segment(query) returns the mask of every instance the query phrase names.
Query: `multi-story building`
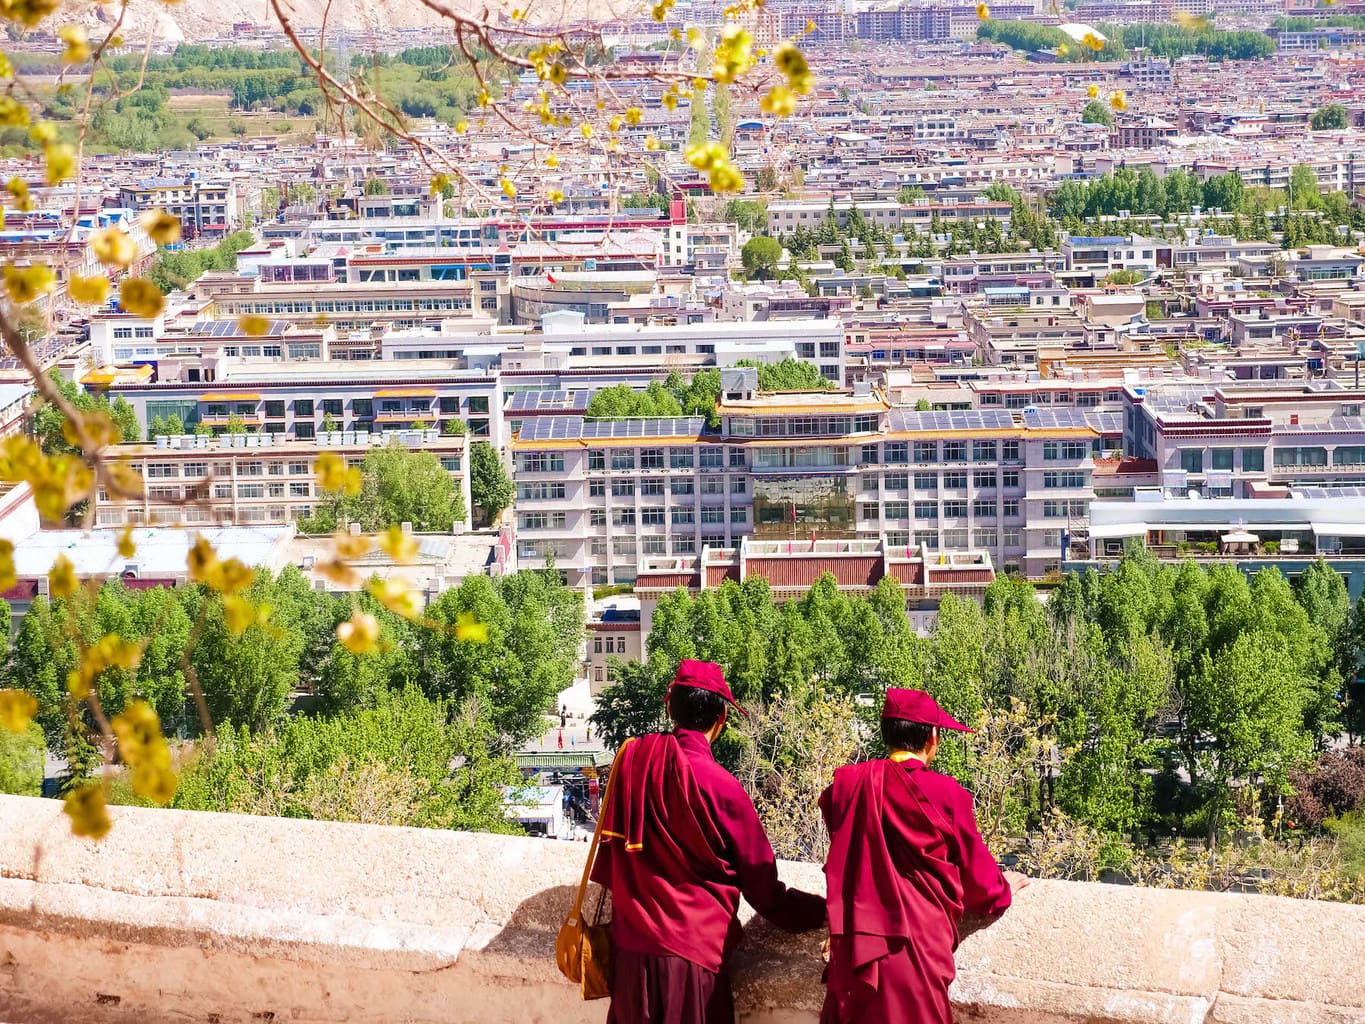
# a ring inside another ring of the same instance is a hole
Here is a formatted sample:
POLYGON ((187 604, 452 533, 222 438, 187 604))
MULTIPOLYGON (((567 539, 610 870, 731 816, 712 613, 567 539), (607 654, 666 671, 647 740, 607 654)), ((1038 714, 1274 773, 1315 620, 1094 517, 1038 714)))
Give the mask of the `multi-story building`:
POLYGON ((460 523, 467 529, 470 522, 470 487, 468 470, 468 437, 429 430, 375 433, 329 432, 309 441, 281 440, 270 434, 162 436, 153 444, 124 444, 115 450, 120 460, 141 474, 146 488, 141 498, 113 499, 101 488, 96 497, 96 525, 103 526, 138 525, 160 523, 262 525, 284 525, 312 515, 317 500, 316 461, 322 451, 341 453, 350 465, 359 465, 368 451, 390 443, 434 455, 457 482, 465 513, 460 523))
POLYGON ((180 219, 184 236, 189 239, 224 236, 240 224, 242 212, 235 182, 173 178, 154 178, 119 188, 119 204, 141 212, 160 208, 180 219))
POLYGON ((1125 388, 1124 449, 1130 456, 1155 460, 1161 487, 1168 494, 1182 496, 1191 491, 1208 498, 1242 498, 1285 497, 1296 487, 1365 484, 1365 390, 1351 388, 1332 380, 1231 383, 1125 388))
POLYGON ((560 416, 527 421, 512 445, 515 460, 519 551, 528 560, 551 555, 573 585, 632 582, 642 557, 695 555, 704 547, 733 547, 741 539, 796 541, 813 537, 881 540, 894 547, 914 546, 930 552, 983 551, 1004 568, 1038 577, 1060 562, 1064 534, 1086 516, 1095 457, 1120 448, 1118 415, 1081 411, 978 411, 923 413, 890 407, 876 392, 756 395, 735 374, 727 376, 714 432, 699 418, 600 422, 560 416))

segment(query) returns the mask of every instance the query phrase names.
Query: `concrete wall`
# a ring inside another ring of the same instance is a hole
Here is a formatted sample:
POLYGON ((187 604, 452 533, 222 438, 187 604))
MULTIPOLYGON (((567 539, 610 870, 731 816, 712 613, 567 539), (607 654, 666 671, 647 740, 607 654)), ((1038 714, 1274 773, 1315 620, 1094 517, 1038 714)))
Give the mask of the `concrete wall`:
MULTIPOLYGON (((606 1003, 583 1004, 553 967, 552 944, 586 848, 582 844, 407 829, 119 808, 112 833, 100 843, 72 838, 56 801, 0 796, 0 1020, 15 1024, 171 1024, 497 1022, 601 1022, 606 1003)), ((967 938, 959 952, 958 1019, 988 1024, 1345 1024, 1365 1021, 1365 907, 1239 896, 1037 881, 1002 921, 967 938)), ((752 921, 739 971, 741 1018, 750 1024, 811 1024, 820 1004, 818 935, 794 940, 752 921)), ((819 888, 818 866, 785 865, 788 881, 819 888)))

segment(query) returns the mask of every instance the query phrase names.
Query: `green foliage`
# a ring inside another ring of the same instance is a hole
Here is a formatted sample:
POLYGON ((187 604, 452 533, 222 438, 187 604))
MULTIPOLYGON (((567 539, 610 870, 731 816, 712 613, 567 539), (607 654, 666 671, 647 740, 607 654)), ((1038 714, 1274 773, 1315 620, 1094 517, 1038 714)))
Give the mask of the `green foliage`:
POLYGON ((470 449, 469 466, 472 503, 481 510, 486 521, 493 522, 512 502, 515 491, 512 481, 496 449, 486 441, 474 442, 470 449))
POLYGON ((792 358, 786 358, 776 363, 770 364, 752 360, 741 360, 736 365, 742 367, 753 367, 758 369, 758 383, 760 391, 795 391, 828 390, 835 387, 834 383, 822 377, 815 365, 792 358))
POLYGON ((157 416, 153 417, 147 433, 147 441, 154 441, 157 436, 179 436, 186 433, 185 426, 179 415, 173 413, 165 417, 157 416))
POLYGON ((414 686, 380 696, 375 706, 328 718, 292 718, 261 734, 228 729, 183 772, 175 808, 413 826, 512 833, 519 830, 504 816, 502 787, 520 780, 511 758, 491 752, 487 718, 476 702, 461 707, 426 697, 414 686))
POLYGON ((1107 104, 1097 99, 1093 99, 1086 104, 1081 113, 1081 122, 1089 124, 1100 124, 1110 128, 1113 124, 1113 115, 1107 104))
POLYGON ((1226 212, 1249 212, 1247 192, 1240 176, 1234 172, 1201 181, 1191 173, 1178 168, 1161 178, 1147 167, 1138 170, 1125 167, 1086 182, 1065 181, 1051 194, 1051 215, 1062 222, 1076 225, 1100 216, 1116 216, 1124 210, 1135 216, 1154 215, 1164 217, 1188 213, 1193 206, 1199 205, 1206 209, 1218 208, 1226 212))
POLYGON ((1310 118, 1310 126, 1312 130, 1342 130, 1348 126, 1348 117, 1346 108, 1340 103, 1331 103, 1318 108, 1310 118))
POLYGON ((235 269, 237 253, 255 242, 252 232, 242 231, 230 235, 214 247, 202 249, 187 249, 176 251, 162 250, 145 276, 165 292, 187 287, 206 271, 235 269))
POLYGON ((603 388, 595 393, 585 412, 586 418, 608 420, 642 417, 658 418, 682 416, 682 409, 678 399, 662 382, 654 381, 643 391, 638 391, 625 384, 603 388))
POLYGON ((741 254, 742 263, 747 272, 760 280, 765 280, 773 276, 780 263, 784 248, 777 240, 767 236, 757 235, 744 244, 741 254))
MULTIPOLYGON (((81 413, 103 412, 110 415, 119 427, 122 440, 128 442, 141 440, 142 432, 133 408, 119 395, 111 404, 107 397, 86 392, 76 383, 65 378, 54 368, 47 374, 65 400, 81 413)), ((66 417, 53 403, 43 403, 29 418, 29 431, 46 453, 74 453, 78 450, 65 439, 64 432, 66 417)))
POLYGON ((385 195, 389 193, 389 188, 386 182, 382 178, 375 176, 370 176, 364 183, 363 189, 365 195, 385 195))
POLYGON ((0 727, 0 794, 27 796, 41 796, 44 775, 45 747, 43 732, 37 723, 31 723, 26 731, 15 733, 0 727))
POLYGON ((766 204, 761 201, 740 199, 731 199, 724 208, 721 217, 723 221, 736 224, 739 228, 752 234, 762 233, 766 229, 767 221, 766 204))
POLYGON ((300 523, 300 530, 309 533, 330 533, 348 523, 359 523, 363 531, 372 533, 381 531, 394 524, 411 523, 415 531, 446 533, 465 518, 463 496, 455 481, 433 453, 410 450, 395 440, 388 445, 371 449, 360 463, 363 482, 360 494, 353 496, 340 492, 322 492, 313 517, 300 523))

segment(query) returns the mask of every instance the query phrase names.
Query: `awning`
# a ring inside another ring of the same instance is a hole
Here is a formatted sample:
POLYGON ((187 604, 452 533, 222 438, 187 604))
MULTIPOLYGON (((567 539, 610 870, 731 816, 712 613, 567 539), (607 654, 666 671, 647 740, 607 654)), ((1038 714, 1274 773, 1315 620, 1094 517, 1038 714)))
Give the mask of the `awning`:
POLYGON ((260 393, 233 392, 219 393, 215 392, 201 395, 197 401, 204 402, 259 401, 262 397, 260 393))
POLYGON ((385 390, 379 390, 374 393, 374 397, 379 398, 414 397, 434 397, 439 393, 434 389, 387 389, 385 390))
POLYGON ((1257 543, 1261 540, 1258 535, 1243 530, 1239 530, 1221 536, 1220 539, 1223 543, 1257 543))
POLYGON ((1111 524, 1092 524, 1089 529, 1090 537, 1100 539, 1145 536, 1150 527, 1145 523, 1115 523, 1111 524))
POLYGON ((1313 522, 1311 528, 1314 534, 1322 536, 1355 537, 1365 536, 1365 523, 1313 522))

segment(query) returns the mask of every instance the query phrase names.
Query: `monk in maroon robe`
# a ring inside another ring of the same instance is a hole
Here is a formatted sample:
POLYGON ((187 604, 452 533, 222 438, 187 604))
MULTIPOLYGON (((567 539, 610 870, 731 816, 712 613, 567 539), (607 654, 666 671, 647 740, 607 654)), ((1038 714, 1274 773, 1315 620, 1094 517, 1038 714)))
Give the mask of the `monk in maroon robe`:
POLYGON ((979 834, 971 794, 953 779, 929 769, 938 749, 939 729, 971 731, 943 711, 927 692, 892 688, 887 692, 881 729, 890 758, 841 767, 818 801, 832 841, 826 867, 830 952, 821 1024, 953 1024, 948 989, 955 975, 954 955, 963 913, 995 917, 1011 905, 1012 891, 1028 883, 1023 875, 1002 872, 979 834))
POLYGON ((669 690, 667 704, 674 731, 640 737, 624 746, 613 767, 615 776, 604 814, 601 845, 591 876, 612 893, 614 949, 608 1024, 732 1024, 735 1019, 727 964, 742 935, 736 912, 741 894, 763 917, 792 932, 819 928, 826 918, 823 898, 786 887, 779 879, 774 854, 751 801, 737 780, 715 761, 710 746, 724 729, 729 705, 738 707, 718 665, 684 660, 669 690))

